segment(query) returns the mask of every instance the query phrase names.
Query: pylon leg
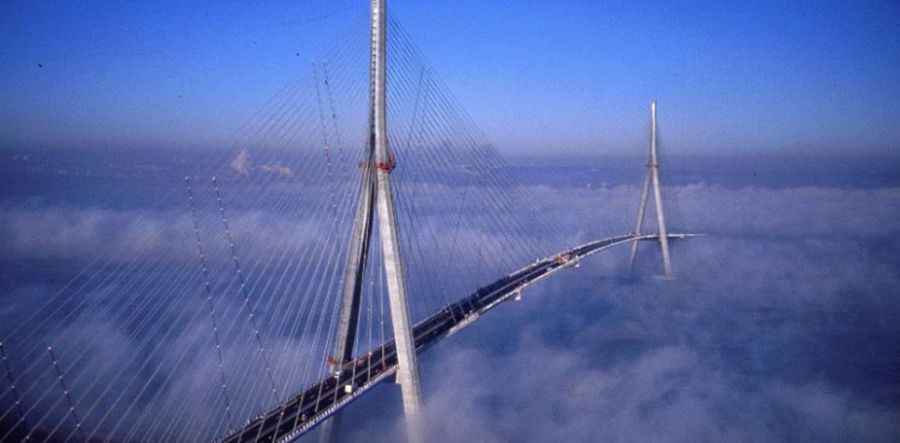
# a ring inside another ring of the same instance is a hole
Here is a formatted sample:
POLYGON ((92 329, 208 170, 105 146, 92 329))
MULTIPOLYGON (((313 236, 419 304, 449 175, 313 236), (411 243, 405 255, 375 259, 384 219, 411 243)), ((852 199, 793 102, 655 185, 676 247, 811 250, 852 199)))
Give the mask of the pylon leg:
MULTIPOLYGON (((635 236, 641 235, 642 227, 645 215, 646 205, 649 192, 650 181, 651 181, 649 172, 645 177, 642 188, 639 208, 637 218, 636 226, 634 232, 635 236)), ((638 240, 634 240, 630 246, 629 271, 633 270, 634 263, 636 258, 639 242, 638 240)))
POLYGON ((659 172, 659 165, 657 147, 657 106, 655 100, 651 104, 651 151, 650 172, 656 208, 656 214, 658 229, 658 234, 662 257, 664 274, 667 279, 672 278, 672 274, 668 243, 668 237, 664 214, 660 185, 659 172))
MULTIPOLYGON (((334 361, 339 365, 351 360, 357 332, 359 310, 362 292, 362 286, 370 244, 373 218, 373 205, 375 200, 372 153, 370 147, 369 160, 364 167, 360 185, 359 196, 343 279, 342 295, 333 353, 334 361)), ((340 418, 341 412, 338 412, 330 419, 323 423, 320 433, 320 443, 335 443, 339 440, 340 418)))
POLYGON ((661 249, 663 268, 665 278, 672 279, 672 271, 670 257, 669 253, 668 236, 666 224, 664 216, 658 172, 658 167, 654 168, 653 178, 654 198, 656 206, 656 211, 658 230, 658 238, 661 249))

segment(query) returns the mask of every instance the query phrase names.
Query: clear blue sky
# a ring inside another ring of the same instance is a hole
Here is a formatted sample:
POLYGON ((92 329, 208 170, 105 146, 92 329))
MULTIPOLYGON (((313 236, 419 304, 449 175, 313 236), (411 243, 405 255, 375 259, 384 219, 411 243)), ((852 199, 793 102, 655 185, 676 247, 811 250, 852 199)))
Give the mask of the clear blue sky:
MULTIPOLYGON (((507 152, 585 151, 628 152, 643 144, 647 101, 659 99, 664 141, 684 152, 776 152, 786 150, 891 152, 900 146, 900 4, 893 2, 732 2, 474 1, 432 1, 390 0, 390 12, 405 26, 442 76, 493 141, 507 152)), ((367 9, 367 1, 211 2, 158 1, 152 2, 99 1, 61 2, 5 0, 0 7, 0 143, 5 147, 84 144, 143 146, 161 143, 210 144, 221 140, 284 83, 308 70, 312 48, 321 47, 326 27, 350 21, 324 17, 367 9)), ((365 37, 365 29, 349 34, 352 38, 365 37)))

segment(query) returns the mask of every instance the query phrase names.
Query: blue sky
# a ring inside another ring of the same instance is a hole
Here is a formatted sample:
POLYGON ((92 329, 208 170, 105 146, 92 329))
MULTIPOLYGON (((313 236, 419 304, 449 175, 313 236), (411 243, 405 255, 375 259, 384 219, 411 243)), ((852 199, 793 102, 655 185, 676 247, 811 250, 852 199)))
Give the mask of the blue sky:
MULTIPOLYGON (((676 151, 724 154, 791 151, 890 153, 897 149, 900 88, 900 6, 892 2, 753 2, 738 5, 727 2, 488 2, 484 1, 426 2, 392 0, 390 10, 415 39, 440 74, 492 140, 505 152, 632 152, 644 145, 647 101, 659 99, 664 141, 676 151)), ((161 144, 212 145, 221 142, 283 84, 309 71, 310 62, 335 33, 343 38, 366 38, 366 29, 349 29, 348 15, 366 14, 366 1, 333 2, 318 0, 285 2, 77 2, 9 1, 0 6, 0 79, 0 143, 5 147, 92 145, 138 147, 161 144)))

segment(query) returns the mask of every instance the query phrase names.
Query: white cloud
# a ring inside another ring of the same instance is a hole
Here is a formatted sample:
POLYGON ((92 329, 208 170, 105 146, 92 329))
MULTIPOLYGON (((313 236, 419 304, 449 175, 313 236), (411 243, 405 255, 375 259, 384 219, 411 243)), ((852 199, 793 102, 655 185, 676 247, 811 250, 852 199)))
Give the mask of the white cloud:
POLYGON ((253 164, 248 152, 246 149, 242 149, 235 157, 231 162, 230 165, 233 171, 240 175, 247 176, 253 168, 253 164))
POLYGON ((251 158, 247 149, 241 149, 235 156, 229 164, 232 171, 241 176, 249 176, 255 170, 282 177, 290 177, 294 176, 294 170, 290 167, 276 162, 264 164, 256 166, 251 158))

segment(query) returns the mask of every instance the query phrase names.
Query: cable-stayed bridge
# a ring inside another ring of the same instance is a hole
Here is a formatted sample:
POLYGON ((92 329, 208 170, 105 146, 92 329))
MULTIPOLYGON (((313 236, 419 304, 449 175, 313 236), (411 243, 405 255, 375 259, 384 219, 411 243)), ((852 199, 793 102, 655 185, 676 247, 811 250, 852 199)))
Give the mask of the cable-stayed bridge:
MULTIPOLYGON (((342 428, 336 411, 389 378, 401 385, 410 441, 424 439, 417 354, 469 325, 502 302, 519 299, 526 288, 615 246, 630 246, 632 264, 640 241, 660 244, 664 275, 670 277, 669 241, 691 235, 667 233, 660 182, 655 102, 652 106, 647 173, 640 195, 636 227, 631 213, 610 215, 620 221, 598 240, 572 235, 574 221, 561 222, 534 204, 534 191, 517 183, 506 164, 435 75, 401 26, 388 19, 385 0, 373 0, 364 22, 346 26, 307 79, 288 84, 238 130, 229 149, 173 159, 154 170, 151 182, 159 182, 149 210, 130 201, 132 189, 123 188, 104 209, 62 217, 95 234, 96 255, 80 264, 81 271, 35 305, 14 313, 16 324, 4 325, 0 347, 5 382, 0 400, 0 441, 199 441, 258 442, 293 441, 324 422, 322 441, 334 440, 342 428), (655 214, 656 230, 646 234, 643 227, 646 212, 655 214)), ((565 213, 577 213, 568 201, 560 203, 565 213)))

